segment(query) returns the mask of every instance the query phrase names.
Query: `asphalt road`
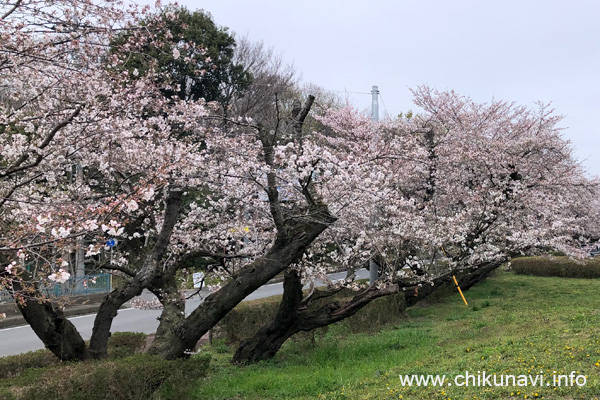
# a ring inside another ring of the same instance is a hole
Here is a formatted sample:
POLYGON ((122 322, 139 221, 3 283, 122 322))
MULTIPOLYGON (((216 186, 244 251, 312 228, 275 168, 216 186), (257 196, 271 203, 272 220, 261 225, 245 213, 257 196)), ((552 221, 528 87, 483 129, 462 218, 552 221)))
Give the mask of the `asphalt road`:
MULTIPOLYGON (((45 348, 42 342, 28 325, 0 329, 0 357, 17 354, 45 348)), ((143 310, 135 308, 120 309, 112 325, 112 332, 142 332, 148 334, 155 332, 159 323, 157 319, 162 310, 143 310)), ((84 340, 88 340, 91 335, 95 314, 69 317, 77 328, 84 340)), ((263 286, 248 296, 244 300, 250 300, 272 296, 283 293, 283 283, 275 283, 263 286)), ((186 301, 186 315, 194 310, 202 301, 201 297, 196 296, 186 301)), ((367 270, 361 270, 357 272, 358 279, 366 279, 369 275, 367 270)), ((333 280, 345 278, 345 272, 328 275, 333 280)), ((146 291, 141 297, 145 300, 149 300, 154 296, 146 291)))

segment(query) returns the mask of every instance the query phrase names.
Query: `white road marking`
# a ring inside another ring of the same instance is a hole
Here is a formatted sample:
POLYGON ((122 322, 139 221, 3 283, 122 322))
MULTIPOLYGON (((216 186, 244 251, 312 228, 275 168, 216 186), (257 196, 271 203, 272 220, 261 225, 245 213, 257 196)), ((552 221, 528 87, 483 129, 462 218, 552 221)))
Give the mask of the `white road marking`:
MULTIPOLYGON (((8 331, 18 329, 31 327, 27 324, 24 325, 21 325, 13 327, 6 328, 0 329, 0 332, 8 331)), ((92 314, 88 314, 84 315, 69 317, 68 316, 68 320, 72 320, 76 319, 94 317, 98 314, 96 313, 92 314)), ((134 310, 137 308, 131 307, 130 308, 120 309, 119 308, 118 312, 125 311, 134 310)))

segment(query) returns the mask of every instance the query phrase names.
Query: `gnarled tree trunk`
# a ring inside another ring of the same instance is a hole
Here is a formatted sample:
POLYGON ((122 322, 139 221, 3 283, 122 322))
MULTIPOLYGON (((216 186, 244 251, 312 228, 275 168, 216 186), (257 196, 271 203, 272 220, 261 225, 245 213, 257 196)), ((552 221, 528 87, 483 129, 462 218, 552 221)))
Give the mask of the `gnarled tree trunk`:
POLYGON ((104 297, 96 316, 93 326, 89 349, 93 358, 104 358, 108 355, 107 351, 108 341, 111 334, 110 332, 113 320, 117 316, 119 308, 134 297, 141 294, 143 289, 139 283, 133 281, 127 283, 121 288, 117 288, 104 297))
POLYGON ((83 360, 92 358, 83 339, 75 327, 66 317, 57 304, 46 298, 43 298, 37 287, 37 283, 32 283, 30 287, 18 279, 13 279, 12 284, 12 288, 9 289, 16 303, 24 318, 47 348, 62 361, 83 360))
MULTIPOLYGON (((63 361, 78 360, 83 360, 91 358, 102 358, 107 356, 107 348, 112 322, 119 309, 125 302, 138 295, 154 280, 158 279, 161 271, 160 264, 169 243, 169 239, 178 217, 181 205, 182 191, 176 189, 170 191, 167 197, 163 224, 160 232, 151 250, 145 258, 140 269, 124 287, 116 289, 105 296, 95 319, 89 350, 75 326, 65 316, 61 309, 51 301, 43 298, 37 287, 37 283, 26 283, 13 277, 7 277, 11 282, 10 290, 24 318, 47 348, 63 361)), ((22 271, 22 277, 27 281, 32 282, 31 278, 26 271, 22 271)), ((8 274, 2 271, 3 276, 8 274)))
POLYGON ((178 333, 172 331, 173 328, 185 318, 185 300, 182 296, 174 276, 169 279, 164 279, 159 282, 156 282, 156 285, 149 288, 157 297, 163 307, 159 321, 160 321, 155 336, 162 337, 171 335, 175 335, 178 333))
POLYGON ((284 281, 284 293, 278 312, 272 322, 264 326, 251 338, 242 342, 239 346, 232 360, 233 363, 252 363, 273 358, 285 341, 298 332, 308 331, 335 323, 353 315, 376 298, 397 293, 399 285, 395 284, 380 289, 372 286, 360 293, 344 304, 332 301, 316 309, 310 309, 302 297, 300 276, 296 274, 287 274, 284 281), (289 291, 290 287, 294 291, 289 291))
MULTIPOLYGON (((451 275, 447 274, 434 280, 434 285, 428 284, 417 286, 412 283, 399 281, 382 288, 370 287, 342 305, 332 301, 316 309, 310 309, 302 298, 301 282, 298 273, 286 273, 284 283, 284 294, 277 313, 272 321, 263 327, 251 338, 241 342, 232 360, 233 363, 252 363, 273 358, 285 341, 295 334, 302 331, 308 331, 335 323, 356 314, 362 308, 377 298, 393 294, 404 293, 406 306, 412 306, 447 284, 454 285, 451 275)), ((462 289, 466 290, 487 277, 489 273, 501 265, 501 261, 485 264, 476 269, 457 274, 462 289)))
POLYGON ((326 207, 322 207, 321 216, 315 211, 310 221, 289 221, 281 231, 286 233, 280 235, 267 253, 248 266, 237 272, 227 284, 218 291, 208 296, 203 303, 186 318, 175 324, 157 335, 148 352, 169 359, 182 357, 194 350, 198 340, 220 321, 224 316, 247 296, 266 283, 302 257, 306 248, 335 220, 329 213, 326 207))
POLYGON ((280 304, 276 315, 271 324, 264 325, 251 339, 243 341, 239 346, 233 358, 233 362, 240 363, 256 362, 262 360, 272 358, 287 339, 298 332, 298 323, 297 312, 303 298, 302 285, 300 276, 298 272, 294 270, 289 270, 285 272, 284 283, 284 295, 280 304))
MULTIPOLYGON (((218 291, 208 296, 203 303, 186 318, 169 324, 156 335, 149 352, 169 359, 181 357, 193 351, 199 339, 213 327, 231 310, 247 296, 303 257, 305 251, 320 234, 332 223, 336 220, 330 213, 326 205, 321 202, 310 189, 311 181, 310 177, 300 182, 306 205, 292 209, 284 207, 280 202, 276 172, 277 166, 274 160, 274 148, 281 116, 277 115, 278 120, 273 133, 258 124, 257 133, 262 145, 264 162, 272 170, 266 173, 267 185, 265 189, 269 203, 269 208, 277 233, 275 241, 266 254, 233 275, 230 281, 218 291)), ((303 108, 293 114, 293 128, 300 143, 302 127, 314 101, 314 96, 309 96, 303 108)))

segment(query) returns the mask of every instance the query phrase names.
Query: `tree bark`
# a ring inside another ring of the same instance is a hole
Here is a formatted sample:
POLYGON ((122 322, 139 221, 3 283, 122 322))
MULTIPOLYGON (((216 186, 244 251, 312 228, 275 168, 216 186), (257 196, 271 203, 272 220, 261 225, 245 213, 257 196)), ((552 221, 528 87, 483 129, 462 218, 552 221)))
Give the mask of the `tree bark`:
MULTIPOLYGON (((218 291, 208 296, 202 304, 187 317, 167 327, 157 335, 149 350, 150 354, 158 355, 168 359, 182 357, 194 350, 199 339, 213 327, 232 309, 246 297, 278 274, 284 271, 291 265, 301 259, 307 247, 332 223, 336 220, 330 213, 326 205, 316 200, 309 190, 310 178, 305 182, 300 182, 306 202, 306 208, 289 209, 282 206, 279 197, 276 173, 271 171, 266 173, 267 181, 266 191, 269 203, 269 208, 277 233, 276 239, 265 255, 234 274, 229 282, 218 291)), ((262 145, 264 163, 275 171, 274 152, 280 119, 276 98, 277 121, 273 135, 259 123, 257 133, 262 145)), ((305 120, 314 101, 314 97, 310 95, 302 110, 295 115, 293 125, 296 134, 300 134, 305 120)))
POLYGON ((376 298, 398 293, 398 284, 393 284, 381 289, 371 286, 344 304, 340 304, 334 301, 326 304, 315 310, 305 307, 299 276, 289 278, 295 280, 294 284, 299 285, 299 293, 292 293, 287 289, 293 285, 284 281, 284 293, 279 310, 272 322, 262 327, 252 338, 242 341, 233 357, 232 362, 238 364, 248 364, 273 358, 285 341, 295 334, 302 331, 308 331, 335 323, 353 315, 376 298))
POLYGON ((119 308, 125 303, 142 292, 143 288, 139 284, 139 282, 128 282, 122 288, 118 288, 106 295, 101 304, 95 319, 92 332, 89 349, 92 357, 98 359, 108 357, 107 348, 111 332, 110 332, 113 320, 117 316, 119 308))
POLYGON ((297 321, 297 313, 303 297, 301 278, 298 272, 294 270, 286 270, 284 278, 284 294, 277 313, 272 323, 263 326, 251 339, 243 341, 239 346, 232 360, 235 363, 252 363, 272 358, 288 338, 298 332, 297 321))
MULTIPOLYGON (((57 304, 46 298, 39 292, 37 283, 25 284, 19 279, 12 279, 12 286, 9 290, 24 318, 47 348, 62 361, 87 360, 91 356, 82 337, 74 326, 65 316, 57 304)), ((24 272, 28 280, 31 278, 24 272)))
POLYGON ((158 282, 149 288, 156 296, 163 306, 163 309, 159 318, 159 325, 155 334, 155 336, 162 337, 176 334, 176 332, 172 332, 172 329, 185 318, 185 299, 181 296, 182 294, 179 290, 177 283, 173 275, 158 282))
MULTIPOLYGON (((127 301, 140 294, 145 287, 162 278, 161 262, 167 249, 172 232, 179 215, 182 199, 182 190, 174 189, 169 192, 166 201, 163 225, 151 250, 143 259, 141 267, 130 282, 106 295, 95 318, 89 349, 72 323, 68 321, 61 310, 51 301, 43 298, 37 287, 37 282, 25 287, 22 281, 10 278, 12 282, 11 292, 23 316, 46 347, 62 360, 83 360, 91 358, 103 358, 107 356, 107 348, 112 322, 120 307, 127 301)), ((22 271, 26 280, 31 281, 27 273, 22 271)))

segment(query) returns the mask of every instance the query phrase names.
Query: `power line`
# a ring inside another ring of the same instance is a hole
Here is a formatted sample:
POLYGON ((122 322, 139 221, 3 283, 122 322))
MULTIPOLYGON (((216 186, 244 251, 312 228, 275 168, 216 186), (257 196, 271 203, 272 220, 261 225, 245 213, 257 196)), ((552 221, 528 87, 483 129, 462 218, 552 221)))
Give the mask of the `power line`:
POLYGON ((381 93, 382 92, 379 92, 379 96, 381 99, 385 111, 388 116, 390 115, 384 101, 382 96, 381 93))
POLYGON ((324 89, 330 92, 343 93, 354 94, 358 94, 371 95, 371 93, 369 92, 364 92, 348 91, 332 90, 324 89))

